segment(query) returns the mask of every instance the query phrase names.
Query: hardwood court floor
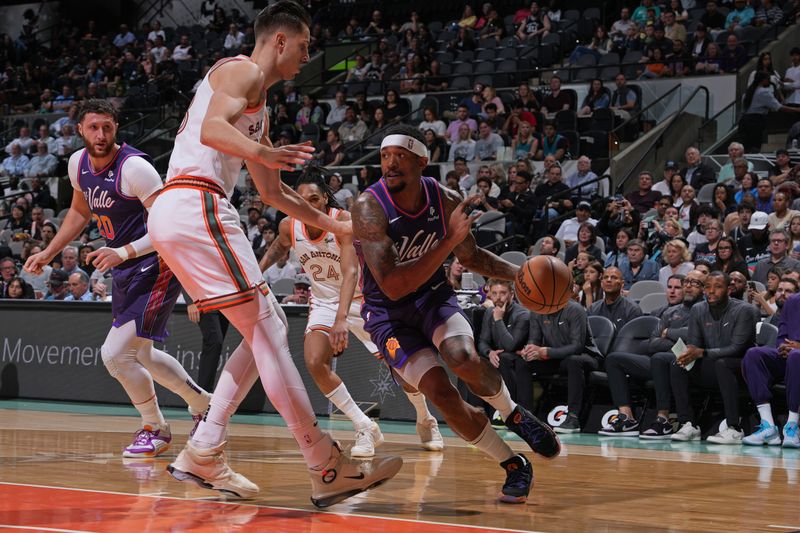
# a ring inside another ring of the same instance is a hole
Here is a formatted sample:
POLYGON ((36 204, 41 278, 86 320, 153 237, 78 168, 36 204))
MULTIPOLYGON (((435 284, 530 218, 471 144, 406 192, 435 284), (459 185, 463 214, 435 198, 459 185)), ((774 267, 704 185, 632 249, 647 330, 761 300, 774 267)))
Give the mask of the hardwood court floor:
MULTIPOLYGON (((800 530, 797 500, 800 450, 716 448, 695 444, 641 446, 635 439, 602 439, 586 435, 565 437, 563 455, 552 461, 534 459, 536 486, 527 504, 514 506, 496 503, 504 472, 479 452, 448 436, 444 454, 430 453, 417 448, 413 424, 381 423, 387 440, 380 452, 403 455, 405 464, 398 476, 386 485, 319 513, 309 502, 310 486, 298 449, 276 416, 239 416, 231 429, 229 458, 233 466, 262 487, 260 498, 246 502, 226 501, 217 494, 174 481, 163 469, 181 448, 190 425, 185 412, 168 410, 175 438, 171 452, 154 461, 123 461, 120 452, 138 422, 135 417, 101 413, 132 413, 123 409, 0 402, 0 530, 144 532, 179 531, 403 532, 474 531, 773 531, 800 530)), ((323 421, 347 447, 353 441, 345 423, 323 421)), ((524 443, 514 439, 513 448, 524 452, 524 443)))

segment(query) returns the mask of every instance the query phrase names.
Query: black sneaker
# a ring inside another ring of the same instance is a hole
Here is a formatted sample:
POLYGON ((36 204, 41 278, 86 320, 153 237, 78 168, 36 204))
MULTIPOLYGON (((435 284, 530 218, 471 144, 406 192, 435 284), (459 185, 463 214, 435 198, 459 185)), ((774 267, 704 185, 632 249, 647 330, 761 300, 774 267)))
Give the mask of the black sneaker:
POLYGON ((499 500, 504 503, 525 503, 533 484, 532 464, 530 463, 523 454, 519 454, 499 464, 506 472, 506 480, 503 486, 499 500))
POLYGON ((565 434, 579 433, 581 431, 580 422, 578 417, 572 414, 568 414, 566 420, 561 424, 559 426, 555 426, 553 429, 556 433, 565 434))
POLYGON ((506 427, 515 433, 525 441, 534 452, 546 458, 552 458, 558 456, 561 450, 560 442, 557 436, 554 432, 547 424, 543 423, 525 408, 517 404, 515 409, 505 421, 506 427))
POLYGON ((637 420, 629 418, 624 413, 619 413, 614 421, 609 425, 601 429, 598 433, 605 436, 630 437, 637 437, 639 434, 639 424, 637 420))
POLYGON ((674 432, 674 428, 667 418, 659 415, 656 420, 652 423, 650 427, 639 435, 639 439, 652 440, 669 440, 674 432))

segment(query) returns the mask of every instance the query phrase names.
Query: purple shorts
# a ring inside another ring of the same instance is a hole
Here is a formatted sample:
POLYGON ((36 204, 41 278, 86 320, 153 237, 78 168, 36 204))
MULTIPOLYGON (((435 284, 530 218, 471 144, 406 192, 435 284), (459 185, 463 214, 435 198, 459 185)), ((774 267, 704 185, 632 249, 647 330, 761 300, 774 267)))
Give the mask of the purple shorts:
POLYGON ((112 290, 112 311, 114 327, 119 327, 132 320, 136 321, 137 336, 162 342, 168 334, 166 326, 182 287, 166 264, 155 254, 151 254, 124 268, 115 268, 112 272, 113 285, 112 290))
POLYGON ((415 301, 399 305, 391 303, 378 305, 365 301, 362 305, 361 314, 365 321, 364 329, 370 334, 372 340, 386 361, 391 367, 401 368, 407 359, 420 350, 427 348, 437 349, 432 342, 434 330, 456 313, 464 314, 457 301, 455 294, 448 287, 448 290, 428 293, 415 301))

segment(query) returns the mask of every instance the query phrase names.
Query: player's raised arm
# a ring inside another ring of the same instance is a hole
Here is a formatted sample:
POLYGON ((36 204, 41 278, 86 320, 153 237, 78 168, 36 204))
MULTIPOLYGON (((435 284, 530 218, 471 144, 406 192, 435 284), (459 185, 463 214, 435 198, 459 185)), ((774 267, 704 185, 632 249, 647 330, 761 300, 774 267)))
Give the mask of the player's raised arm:
POLYGON ((291 244, 290 231, 292 220, 287 217, 282 219, 279 225, 279 231, 277 236, 264 254, 259 263, 260 270, 264 272, 281 258, 285 256, 291 249, 291 244))
POLYGON ((264 73, 255 63, 247 61, 234 61, 219 67, 212 78, 213 93, 201 128, 200 139, 202 144, 227 154, 273 169, 293 170, 293 165, 302 164, 311 159, 314 148, 308 145, 292 145, 276 148, 251 140, 236 129, 233 125, 248 107, 262 104, 262 97, 265 84, 264 73))
POLYGON ((462 201, 449 215, 448 230, 447 235, 427 252, 418 258, 400 263, 393 241, 387 235, 388 222, 382 208, 371 194, 361 194, 354 204, 352 214, 354 238, 360 241, 363 256, 373 276, 385 294, 395 301, 413 292, 434 275, 457 245, 465 238, 473 221, 477 215, 469 215, 464 211, 472 198, 462 201))
MULTIPOLYGON (((487 278, 494 278, 513 281, 519 267, 501 258, 489 251, 478 247, 474 237, 471 232, 467 232, 463 240, 454 247, 453 252, 463 266, 470 271, 478 273, 487 278)), ((450 217, 456 212, 463 203, 459 195, 447 188, 441 187, 446 215, 450 217)))

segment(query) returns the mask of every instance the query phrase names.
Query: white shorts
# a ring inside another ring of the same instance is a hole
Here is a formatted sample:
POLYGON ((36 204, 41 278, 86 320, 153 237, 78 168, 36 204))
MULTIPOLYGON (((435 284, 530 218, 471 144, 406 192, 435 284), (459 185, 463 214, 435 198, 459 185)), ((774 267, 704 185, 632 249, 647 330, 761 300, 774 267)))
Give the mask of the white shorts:
MULTIPOLYGON (((338 303, 314 301, 312 296, 307 325, 305 332, 318 331, 329 334, 334 323, 338 308, 338 303)), ((376 354, 380 352, 371 340, 370 336, 364 329, 364 321, 360 314, 361 300, 354 300, 351 304, 347 320, 350 332, 362 343, 371 354, 376 354)))
POLYGON ((242 229, 238 212, 223 195, 210 191, 219 186, 207 180, 200 180, 200 186, 174 185, 171 180, 152 205, 148 218, 148 229, 154 248, 170 267, 201 312, 222 309, 250 301, 254 298, 257 290, 266 295, 269 291, 264 281, 250 242, 242 229), (210 184, 204 189, 201 185, 206 181, 210 184))

